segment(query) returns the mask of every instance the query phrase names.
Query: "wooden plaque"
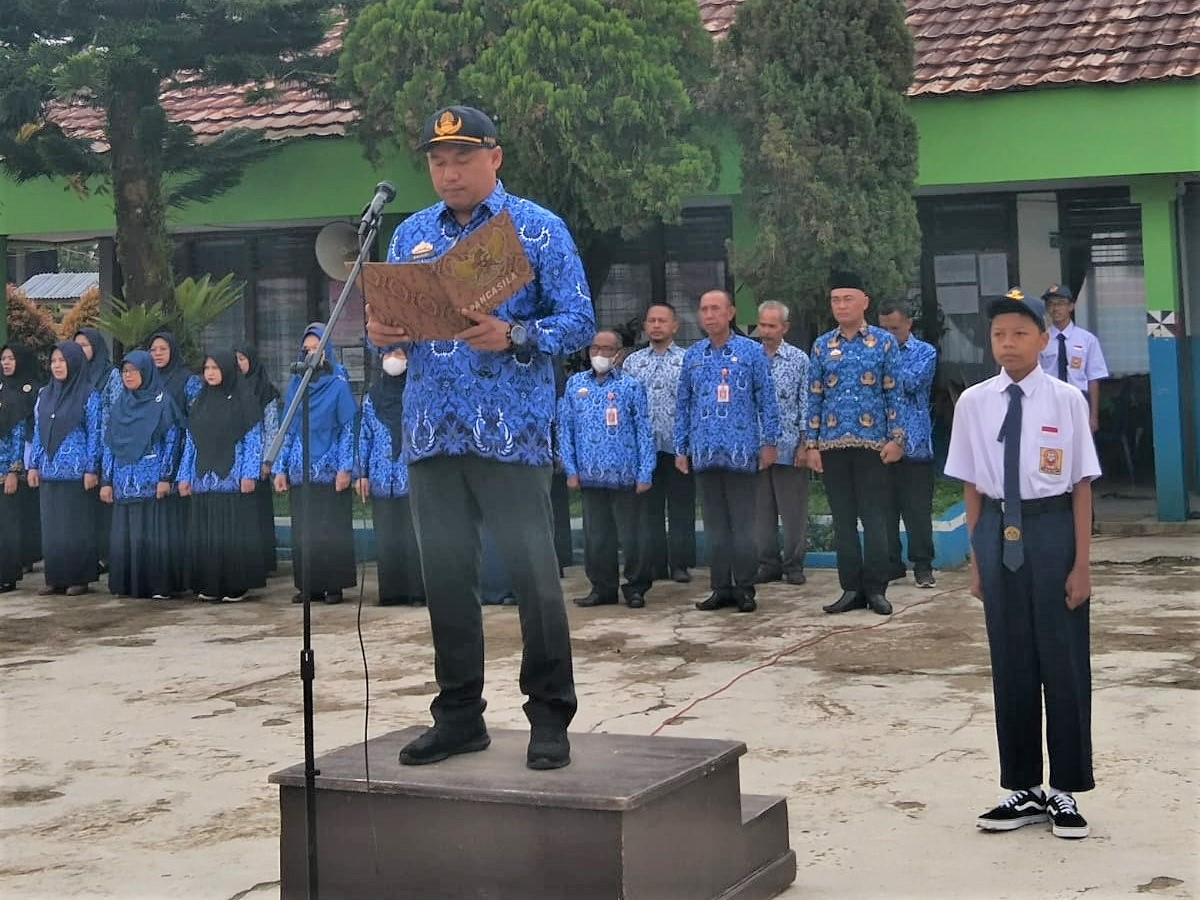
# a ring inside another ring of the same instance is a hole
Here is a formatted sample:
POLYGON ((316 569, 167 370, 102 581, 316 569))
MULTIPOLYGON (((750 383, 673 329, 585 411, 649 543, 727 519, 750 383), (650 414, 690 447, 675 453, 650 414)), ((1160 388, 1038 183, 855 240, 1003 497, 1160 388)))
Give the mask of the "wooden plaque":
POLYGON ((366 263, 360 279, 360 286, 374 318, 390 326, 402 327, 415 340, 449 339, 474 324, 459 312, 464 308, 486 313, 493 311, 533 279, 532 270, 509 213, 502 211, 435 260, 427 262, 366 263))

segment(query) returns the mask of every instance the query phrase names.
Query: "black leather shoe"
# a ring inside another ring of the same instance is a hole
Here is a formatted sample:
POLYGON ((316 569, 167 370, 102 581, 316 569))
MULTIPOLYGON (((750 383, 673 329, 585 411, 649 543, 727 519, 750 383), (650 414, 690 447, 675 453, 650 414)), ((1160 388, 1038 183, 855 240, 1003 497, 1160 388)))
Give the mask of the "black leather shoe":
POLYGON ((807 579, 805 574, 802 570, 798 572, 784 573, 783 577, 783 581, 790 585, 797 586, 806 584, 807 579))
POLYGON ((639 592, 630 592, 626 598, 626 603, 628 607, 637 609, 644 608, 645 604, 644 596, 639 592))
POLYGON ((676 567, 671 570, 670 579, 678 583, 690 583, 692 579, 687 567, 676 567))
POLYGON ((822 607, 825 612, 831 614, 835 614, 857 609, 863 609, 868 607, 867 599, 862 594, 852 591, 845 591, 839 599, 833 603, 822 607))
POLYGON ((593 591, 584 597, 576 598, 571 601, 578 606, 586 608, 595 606, 616 604, 618 601, 616 596, 605 596, 593 591))
POLYGON ((536 770, 546 770, 562 768, 570 764, 570 745, 566 729, 555 726, 533 726, 527 750, 527 767, 536 770))
POLYGON ((335 605, 343 603, 343 592, 339 590, 326 592, 323 598, 325 604, 330 605, 335 605))
POLYGON ((424 765, 439 762, 453 755, 484 751, 490 744, 490 738, 482 719, 473 725, 467 726, 459 726, 436 724, 401 749, 399 756, 399 762, 404 765, 424 765))
POLYGON ((695 602, 695 609, 703 611, 712 611, 735 604, 733 599, 724 595, 719 592, 713 592, 706 600, 695 602))
POLYGON ((891 615, 893 611, 891 603, 887 600, 885 595, 877 593, 869 593, 866 597, 866 604, 871 610, 880 615, 891 615))
POLYGON ((15 582, 7 582, 0 585, 0 593, 4 593, 11 592, 15 591, 17 586, 15 582))
POLYGON ((736 600, 737 611, 745 613, 756 611, 757 607, 755 597, 749 594, 743 593, 738 596, 736 600))
POLYGON ((763 567, 759 567, 754 576, 754 584, 765 584, 781 580, 782 574, 780 570, 763 567))

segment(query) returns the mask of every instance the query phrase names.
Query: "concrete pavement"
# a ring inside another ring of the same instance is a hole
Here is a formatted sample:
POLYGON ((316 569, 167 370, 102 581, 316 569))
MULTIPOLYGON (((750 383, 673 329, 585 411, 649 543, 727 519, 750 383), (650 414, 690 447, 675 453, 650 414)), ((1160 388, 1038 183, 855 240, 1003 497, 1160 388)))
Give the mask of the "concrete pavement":
MULTIPOLYGON (((865 611, 826 617, 819 607, 837 595, 835 572, 813 571, 807 586, 767 585, 757 614, 697 613, 690 604, 707 594, 701 583, 656 585, 644 610, 571 608, 580 708, 572 730, 726 738, 750 745, 740 765, 744 792, 787 794, 799 875, 784 898, 1091 898, 1200 896, 1199 693, 1200 541, 1184 537, 1097 538, 1092 622, 1096 790, 1079 798, 1093 835, 1080 843, 1060 840, 1038 825, 1000 836, 977 832, 973 819, 999 797, 990 683, 981 608, 967 593, 965 571, 941 572, 936 591, 896 585, 888 592, 898 611, 888 620, 865 611)), ((35 596, 39 575, 0 599, 0 895, 6 898, 269 898, 278 896, 277 797, 265 777, 302 757, 298 661, 300 618, 288 579, 276 579, 258 601, 232 605, 35 596)), ((370 735, 426 721, 433 666, 424 609, 363 607, 360 616, 370 679, 370 735)), ((314 609, 318 753, 364 738, 364 680, 354 604, 314 609)), ((488 607, 488 724, 516 728, 524 725, 516 683, 520 647, 515 608, 488 607)), ((578 566, 565 579, 568 597, 585 592, 578 566)))

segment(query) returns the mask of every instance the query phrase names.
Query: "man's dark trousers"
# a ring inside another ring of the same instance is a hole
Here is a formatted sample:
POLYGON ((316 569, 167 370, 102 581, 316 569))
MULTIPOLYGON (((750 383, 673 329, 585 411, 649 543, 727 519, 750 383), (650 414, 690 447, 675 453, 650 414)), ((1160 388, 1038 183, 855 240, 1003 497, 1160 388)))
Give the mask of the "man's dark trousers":
POLYGON ((656 465, 651 490, 640 496, 644 514, 644 525, 652 573, 657 578, 669 578, 672 569, 693 567, 696 563, 696 518, 695 513, 696 487, 693 475, 680 473, 675 467, 675 456, 661 452, 656 455, 656 465))
POLYGON ((890 508, 891 481, 878 450, 865 448, 821 450, 825 486, 833 520, 839 579, 842 590, 870 594, 884 594, 888 583, 888 512, 890 508), (857 524, 860 517, 863 524, 863 540, 860 546, 857 524))
POLYGON ((641 536, 641 499, 632 489, 622 490, 584 487, 581 491, 584 528, 585 554, 585 570, 594 592, 602 597, 611 598, 617 596, 619 579, 618 546, 624 554, 624 574, 626 582, 621 591, 627 599, 633 593, 644 595, 652 584, 652 572, 641 536))
POLYGON ((483 712, 484 646, 479 592, 481 548, 480 523, 488 525, 509 572, 518 602, 523 644, 520 689, 529 698, 523 708, 531 724, 566 728, 577 709, 567 617, 558 573, 550 495, 551 468, 498 462, 468 455, 432 457, 412 464, 409 468, 413 517, 422 564, 435 653, 435 674, 441 691, 430 706, 435 722, 456 725, 472 725, 483 712))
POLYGON ((1003 515, 997 503, 985 502, 971 539, 981 586, 992 668, 1001 786, 1009 790, 1027 789, 1044 783, 1042 748, 1042 703, 1045 696, 1046 745, 1049 757, 1049 785, 1063 791, 1085 791, 1094 788, 1091 739, 1091 681, 1089 647, 1089 601, 1072 610, 1066 606, 1064 585, 1075 560, 1073 512, 1069 509, 1022 517, 1024 564, 1014 573, 1002 565, 1003 515))
POLYGON ((907 536, 907 557, 915 569, 931 569, 934 553, 932 522, 933 465, 932 460, 912 460, 903 457, 899 462, 886 466, 892 485, 892 503, 889 513, 889 573, 899 573, 904 567, 899 534, 899 523, 902 516, 907 536))
POLYGON ((755 597, 754 581, 757 565, 757 549, 754 525, 757 491, 757 474, 724 470, 709 470, 695 474, 702 504, 704 527, 710 565, 712 590, 726 598, 735 599, 739 596, 755 597))
POLYGON ((808 529, 808 469, 776 464, 759 472, 756 477, 758 481, 755 524, 756 542, 758 549, 758 569, 773 574, 799 575, 804 571, 808 529), (779 542, 780 519, 782 519, 782 553, 779 542))

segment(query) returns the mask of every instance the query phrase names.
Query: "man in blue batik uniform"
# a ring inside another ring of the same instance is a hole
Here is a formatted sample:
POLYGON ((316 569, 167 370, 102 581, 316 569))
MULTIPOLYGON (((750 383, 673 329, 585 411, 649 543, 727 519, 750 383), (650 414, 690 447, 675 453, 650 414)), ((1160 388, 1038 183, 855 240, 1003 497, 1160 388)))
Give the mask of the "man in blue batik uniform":
POLYGON ((435 112, 424 124, 419 149, 425 151, 432 183, 442 201, 412 215, 397 227, 389 248, 389 262, 433 260, 503 210, 511 216, 533 271, 533 280, 491 314, 462 311, 474 324, 450 340, 410 342, 405 331, 368 317, 368 337, 379 348, 405 344, 409 360, 403 419, 413 515, 425 581, 440 692, 431 705, 435 725, 401 750, 400 761, 409 766, 436 762, 454 754, 483 750, 491 743, 483 718, 484 649, 479 594, 480 525, 485 523, 496 539, 518 599, 524 647, 520 680, 531 731, 526 764, 533 769, 561 768, 571 761, 567 727, 577 708, 567 621, 554 545, 550 490, 552 469, 551 430, 555 404, 553 359, 585 347, 595 330, 594 315, 579 253, 565 223, 549 210, 506 192, 497 175, 503 158, 492 120, 478 109, 454 105, 435 112))
POLYGON ((625 584, 620 587, 629 608, 644 608, 646 593, 652 582, 652 560, 641 537, 641 510, 637 495, 649 491, 656 462, 646 390, 636 378, 612 366, 621 344, 618 334, 605 329, 596 334, 589 349, 591 370, 577 373, 567 381, 556 424, 559 451, 569 488, 582 490, 586 573, 591 585, 589 594, 573 601, 584 608, 618 602, 618 545, 624 552, 625 584))
POLYGON ((894 403, 898 353, 895 339, 883 329, 868 325, 865 317, 870 300, 858 275, 839 271, 831 279, 831 309, 838 327, 816 338, 810 360, 807 442, 810 469, 823 475, 834 526, 839 579, 843 594, 838 600, 822 608, 829 614, 868 607, 882 616, 893 612, 885 593, 888 580, 887 514, 891 487, 886 466, 902 458, 904 435, 894 403), (863 522, 863 547, 859 544, 857 521, 863 522))
POLYGON ((760 344, 731 330, 736 310, 728 293, 716 289, 700 296, 699 319, 707 337, 686 350, 678 391, 675 425, 676 464, 681 472, 696 471, 710 562, 712 595, 695 606, 704 612, 734 605, 743 613, 756 610, 754 579, 757 563, 754 522, 757 490, 756 473, 776 463, 780 427, 777 401, 768 361, 760 344))
POLYGON ((898 365, 894 398, 898 421, 904 430, 903 458, 889 468, 892 486, 892 504, 889 523, 889 568, 893 577, 903 577, 906 573, 901 554, 899 523, 902 516, 908 541, 907 556, 913 567, 915 583, 919 588, 931 588, 935 586, 932 564, 934 553, 932 530, 933 455, 931 433, 930 393, 937 364, 937 351, 932 345, 911 335, 913 320, 910 306, 905 301, 886 301, 880 307, 879 324, 896 338, 898 365))

